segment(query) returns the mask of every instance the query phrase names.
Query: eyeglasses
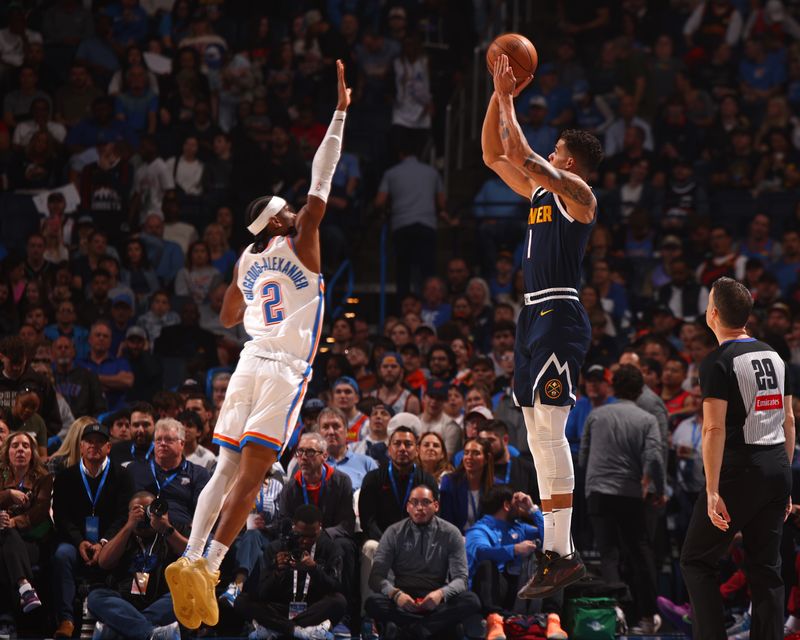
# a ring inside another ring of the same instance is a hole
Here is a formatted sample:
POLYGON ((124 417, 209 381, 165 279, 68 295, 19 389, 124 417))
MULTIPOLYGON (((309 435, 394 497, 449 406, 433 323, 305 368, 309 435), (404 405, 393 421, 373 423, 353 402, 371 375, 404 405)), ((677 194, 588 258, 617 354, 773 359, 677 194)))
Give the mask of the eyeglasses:
POLYGON ((174 437, 162 437, 160 438, 155 438, 154 441, 157 444, 168 444, 170 445, 180 441, 180 438, 174 437))
POLYGON ((429 499, 410 499, 409 504, 413 507, 417 507, 421 506, 424 507, 428 507, 432 505, 433 501, 429 499))
POLYGON ((323 452, 321 450, 313 449, 298 448, 296 451, 296 457, 313 457, 323 452))

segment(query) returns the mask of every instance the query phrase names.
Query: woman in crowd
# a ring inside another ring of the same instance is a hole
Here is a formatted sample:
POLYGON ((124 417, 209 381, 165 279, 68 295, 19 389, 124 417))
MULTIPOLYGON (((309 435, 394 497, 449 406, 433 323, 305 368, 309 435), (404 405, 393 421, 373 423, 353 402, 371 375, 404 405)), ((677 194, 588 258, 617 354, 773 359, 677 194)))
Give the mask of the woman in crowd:
POLYGON ((158 277, 149 262, 144 245, 138 238, 131 238, 126 244, 123 260, 123 268, 120 275, 121 282, 132 290, 136 296, 137 310, 146 305, 146 301, 159 287, 158 277))
POLYGON ((176 312, 171 310, 170 299, 170 294, 164 290, 159 290, 154 294, 150 300, 150 304, 149 311, 142 315, 137 322, 138 326, 144 328, 148 335, 150 345, 152 346, 160 335, 164 327, 176 325, 180 322, 180 317, 176 312))
POLYGON ((440 515, 463 532, 481 517, 479 506, 482 494, 492 487, 494 482, 494 468, 491 444, 485 439, 471 439, 465 444, 462 461, 456 471, 443 477, 441 481, 440 500, 441 508, 440 515))
POLYGON ((37 443, 29 433, 21 432, 11 434, 0 449, 0 478, 2 485, 0 492, 0 524, 2 543, 0 550, 2 561, 2 580, 18 590, 21 610, 26 614, 42 606, 41 601, 32 585, 33 575, 32 566, 37 564, 42 553, 42 545, 52 527, 49 510, 53 481, 53 477, 43 465, 37 452, 37 443))
POLYGON ((451 384, 471 386, 472 382, 472 377, 469 365, 473 352, 473 348, 470 342, 465 338, 457 337, 450 341, 450 346, 456 358, 456 374, 451 384))
POLYGON ((5 442, 8 437, 10 433, 10 429, 9 425, 10 419, 8 410, 3 407, 0 407, 0 447, 5 442))
POLYGON ((453 467, 449 462, 447 450, 443 439, 438 433, 432 432, 428 432, 423 434, 419 441, 419 459, 423 470, 433 476, 440 485, 442 480, 443 476, 453 471, 453 467))
POLYGON ((210 223, 206 228, 203 235, 203 240, 206 244, 209 251, 211 263, 223 276, 226 281, 229 281, 237 258, 236 254, 230 247, 224 228, 219 223, 210 223))
POLYGON ((84 427, 88 424, 92 424, 96 422, 96 418, 89 416, 84 416, 75 420, 69 428, 60 446, 47 461, 47 468, 54 476, 63 469, 77 464, 80 459, 80 442, 84 427))
POLYGON ((25 432, 32 435, 38 449, 38 455, 43 459, 47 459, 47 445, 48 435, 46 426, 44 421, 38 412, 41 405, 41 400, 38 389, 24 384, 16 396, 11 412, 11 421, 9 425, 12 431, 25 432))
POLYGON ((201 241, 196 241, 191 244, 187 253, 186 266, 178 272, 175 283, 175 294, 182 296, 190 296, 199 305, 206 303, 210 292, 223 280, 219 271, 212 265, 207 245, 201 241))

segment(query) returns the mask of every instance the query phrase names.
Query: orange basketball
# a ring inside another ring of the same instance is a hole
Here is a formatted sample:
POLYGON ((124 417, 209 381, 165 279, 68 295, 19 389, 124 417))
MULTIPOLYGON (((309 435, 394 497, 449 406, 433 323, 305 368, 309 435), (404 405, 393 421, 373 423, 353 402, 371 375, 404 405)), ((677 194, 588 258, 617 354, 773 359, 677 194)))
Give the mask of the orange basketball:
POLYGON ((495 61, 500 54, 504 53, 508 56, 510 65, 518 83, 532 76, 536 70, 538 63, 538 55, 536 49, 529 39, 522 35, 514 33, 507 33, 499 36, 490 44, 486 56, 487 65, 489 72, 493 73, 495 61))

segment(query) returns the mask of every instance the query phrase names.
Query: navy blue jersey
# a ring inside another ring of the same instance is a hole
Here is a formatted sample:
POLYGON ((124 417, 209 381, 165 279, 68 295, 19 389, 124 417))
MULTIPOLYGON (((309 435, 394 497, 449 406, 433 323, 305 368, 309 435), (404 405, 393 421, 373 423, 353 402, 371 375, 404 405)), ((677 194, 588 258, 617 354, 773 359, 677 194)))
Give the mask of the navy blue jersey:
POLYGON ((581 266, 586 246, 596 218, 590 223, 586 224, 576 221, 567 213, 567 209, 560 197, 540 187, 532 195, 522 263, 526 293, 533 293, 555 288, 566 288, 577 290, 581 279, 581 266))

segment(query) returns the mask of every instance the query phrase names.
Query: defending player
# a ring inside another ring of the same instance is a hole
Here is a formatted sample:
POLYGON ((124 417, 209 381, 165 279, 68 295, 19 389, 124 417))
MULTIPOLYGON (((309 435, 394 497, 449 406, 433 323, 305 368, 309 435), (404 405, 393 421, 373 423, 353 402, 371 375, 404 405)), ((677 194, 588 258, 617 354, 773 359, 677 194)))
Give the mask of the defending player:
POLYGON ((578 297, 582 260, 587 242, 596 218, 596 200, 586 180, 603 158, 599 141, 587 132, 572 130, 563 132, 548 160, 537 154, 527 144, 516 118, 513 99, 525 87, 517 85, 507 57, 503 54, 496 60, 494 70, 494 92, 487 110, 482 133, 483 160, 516 192, 531 201, 522 265, 526 290, 524 307, 518 323, 515 352, 514 394, 523 411, 530 447, 536 466, 545 524, 542 558, 535 576, 518 592, 522 598, 543 598, 585 576, 585 567, 573 548, 570 535, 574 473, 565 427, 570 408, 574 401, 579 372, 590 343, 590 326, 587 315, 578 297))
POLYGON ((189 540, 184 556, 169 566, 166 573, 177 618, 187 628, 198 628, 202 621, 211 626, 217 624, 219 612, 214 588, 218 581, 220 563, 244 524, 265 476, 280 453, 301 408, 321 330, 324 286, 321 271, 319 226, 324 216, 332 178, 340 156, 346 111, 350 101, 350 89, 346 87, 343 62, 337 60, 338 104, 328 131, 314 157, 308 203, 297 213, 279 196, 265 196, 250 203, 247 211, 248 229, 256 239, 242 254, 235 268, 232 283, 226 291, 220 317, 226 328, 242 322, 252 339, 246 344, 230 382, 213 438, 221 448, 216 471, 198 499, 189 540), (202 557, 210 531, 220 515, 220 520, 206 556, 202 557))

